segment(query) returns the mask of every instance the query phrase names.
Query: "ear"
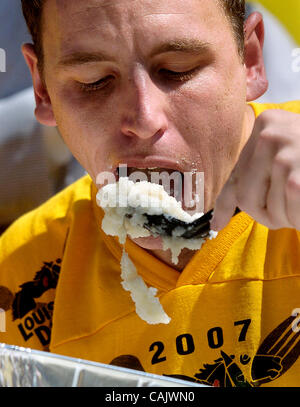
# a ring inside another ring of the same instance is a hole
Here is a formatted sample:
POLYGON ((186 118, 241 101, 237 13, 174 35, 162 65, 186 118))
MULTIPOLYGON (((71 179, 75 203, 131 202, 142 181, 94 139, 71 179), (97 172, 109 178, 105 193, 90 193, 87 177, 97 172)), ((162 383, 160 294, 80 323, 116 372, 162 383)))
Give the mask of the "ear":
POLYGON ((252 101, 258 98, 264 94, 268 88, 268 83, 266 75, 263 57, 264 29, 263 17, 259 12, 255 12, 250 15, 245 23, 244 29, 245 39, 245 63, 247 82, 247 101, 252 101))
POLYGON ((38 59, 32 44, 22 44, 22 52, 31 74, 34 90, 36 104, 35 115, 37 120, 42 124, 48 126, 57 126, 55 118, 53 112, 50 98, 47 91, 46 86, 39 71, 38 66, 38 59))

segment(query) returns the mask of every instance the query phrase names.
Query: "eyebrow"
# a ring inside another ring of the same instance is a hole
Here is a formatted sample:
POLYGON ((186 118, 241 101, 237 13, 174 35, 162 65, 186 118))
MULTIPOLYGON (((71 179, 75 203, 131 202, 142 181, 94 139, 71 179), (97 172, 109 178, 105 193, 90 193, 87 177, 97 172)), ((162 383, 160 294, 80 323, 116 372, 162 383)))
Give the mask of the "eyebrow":
POLYGON ((58 64, 58 66, 63 67, 70 67, 74 66, 81 65, 93 62, 97 62, 114 61, 115 59, 108 55, 104 53, 100 52, 95 52, 91 53, 87 52, 75 52, 70 54, 69 54, 61 59, 58 64))
MULTIPOLYGON (((176 40, 160 44, 151 51, 150 57, 152 57, 159 54, 171 52, 178 52, 194 54, 199 54, 207 51, 211 49, 211 47, 209 43, 195 39, 183 39, 179 40, 176 40)), ((102 52, 95 52, 91 53, 87 52, 76 52, 69 54, 61 59, 58 64, 59 67, 68 67, 84 65, 84 64, 96 62, 115 61, 115 59, 108 55, 102 52)))
POLYGON ((182 39, 180 40, 176 40, 161 44, 154 48, 154 49, 151 53, 151 57, 160 54, 170 52, 180 52, 194 54, 198 54, 209 51, 212 48, 210 43, 195 39, 182 39))

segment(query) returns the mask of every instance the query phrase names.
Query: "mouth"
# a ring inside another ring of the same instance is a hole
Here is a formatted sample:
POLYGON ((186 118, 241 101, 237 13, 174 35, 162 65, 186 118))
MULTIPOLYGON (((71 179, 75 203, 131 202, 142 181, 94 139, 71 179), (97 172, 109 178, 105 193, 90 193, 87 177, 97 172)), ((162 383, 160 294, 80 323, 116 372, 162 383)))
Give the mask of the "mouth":
POLYGON ((179 160, 153 155, 149 156, 137 155, 134 157, 126 157, 115 162, 114 169, 114 175, 117 183, 121 177, 128 177, 132 182, 146 181, 163 186, 168 195, 174 197, 177 201, 181 203, 183 209, 192 215, 199 212, 203 212, 204 206, 204 172, 198 172, 198 168, 192 167, 186 162, 182 164, 179 160))
MULTIPOLYGON (((190 209, 185 209, 186 193, 183 200, 183 191, 186 185, 185 174, 193 174, 193 172, 184 172, 176 166, 156 165, 152 162, 148 162, 146 158, 143 163, 134 162, 118 165, 115 169, 116 175, 119 185, 107 186, 105 190, 100 190, 97 196, 99 206, 103 207, 108 217, 102 226, 104 231, 108 234, 119 232, 120 242, 124 244, 127 234, 133 239, 139 239, 138 244, 143 248, 164 250, 173 242, 173 238, 180 238, 186 231, 190 232, 191 223, 203 215, 203 210, 195 211, 195 215, 190 213, 190 209), (115 225, 124 225, 122 229, 115 225), (117 222, 110 222, 117 217, 117 222)), ((200 243, 197 239, 191 240, 187 237, 176 240, 178 244, 172 253, 174 262, 180 245, 191 248, 200 243)))
POLYGON ((174 197, 177 201, 182 202, 184 195, 184 173, 176 169, 172 169, 163 167, 155 167, 145 168, 144 166, 140 167, 126 167, 120 166, 116 169, 117 179, 118 180, 122 177, 128 177, 131 181, 136 182, 144 181, 149 182, 163 186, 165 190, 170 196, 174 197))

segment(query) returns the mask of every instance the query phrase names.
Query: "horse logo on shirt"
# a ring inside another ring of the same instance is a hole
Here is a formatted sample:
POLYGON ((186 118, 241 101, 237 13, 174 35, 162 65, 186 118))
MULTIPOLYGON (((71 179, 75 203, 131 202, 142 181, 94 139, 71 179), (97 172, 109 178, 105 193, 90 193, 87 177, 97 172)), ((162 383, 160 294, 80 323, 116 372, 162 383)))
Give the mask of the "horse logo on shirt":
POLYGON ((46 291, 52 288, 56 288, 61 267, 61 259, 57 259, 56 261, 52 262, 44 262, 43 266, 36 274, 33 281, 27 282, 20 285, 21 290, 16 293, 12 305, 13 317, 13 321, 21 318, 27 314, 27 313, 36 308, 36 303, 34 299, 41 297, 46 291))
MULTIPOLYGON (((201 369, 192 376, 177 374, 163 374, 163 376, 174 378, 217 387, 258 387, 265 383, 275 380, 284 374, 297 360, 300 354, 300 329, 295 329, 294 324, 297 316, 293 314, 276 327, 265 339, 259 347, 253 359, 247 355, 241 355, 239 359, 234 355, 229 355, 221 350, 219 358, 212 363, 205 363, 201 369), (250 380, 245 378, 242 367, 251 363, 251 375, 250 380)), ((138 358, 132 355, 122 355, 112 360, 110 364, 134 369, 136 370, 145 371, 141 363, 138 358)))

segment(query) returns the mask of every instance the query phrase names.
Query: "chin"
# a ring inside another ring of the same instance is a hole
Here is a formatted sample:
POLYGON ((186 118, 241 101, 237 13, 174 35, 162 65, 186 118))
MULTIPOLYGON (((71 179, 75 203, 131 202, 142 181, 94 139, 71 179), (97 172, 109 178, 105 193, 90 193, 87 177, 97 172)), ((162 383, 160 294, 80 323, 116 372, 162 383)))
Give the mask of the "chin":
POLYGON ((163 248, 163 243, 161 237, 157 237, 152 236, 148 237, 144 237, 132 239, 131 240, 139 246, 144 249, 151 250, 162 250, 163 248))

